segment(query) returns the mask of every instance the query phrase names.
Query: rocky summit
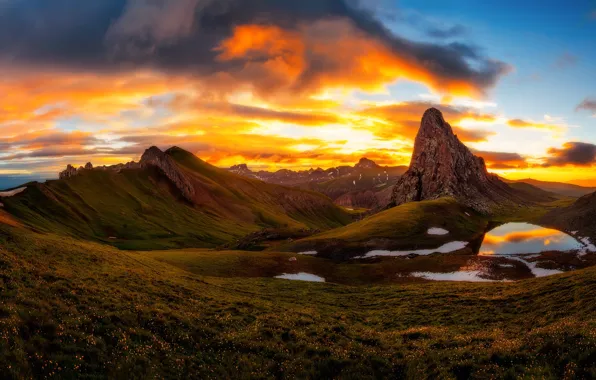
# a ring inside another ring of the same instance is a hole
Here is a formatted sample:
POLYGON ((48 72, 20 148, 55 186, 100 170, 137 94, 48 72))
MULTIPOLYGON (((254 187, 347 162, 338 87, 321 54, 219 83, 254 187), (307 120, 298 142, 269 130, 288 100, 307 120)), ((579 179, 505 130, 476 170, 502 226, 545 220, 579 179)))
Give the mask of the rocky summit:
MULTIPOLYGON (((193 203, 196 193, 195 189, 191 181, 187 177, 179 168, 174 161, 168 154, 153 146, 144 152, 139 163, 142 169, 151 166, 155 167, 161 170, 166 177, 179 189, 186 200, 193 203)), ((175 147, 171 149, 180 149, 175 147)))
POLYGON ((432 108, 425 112, 416 139, 412 158, 409 169, 400 179, 394 188, 391 200, 390 207, 409 202, 435 199, 443 197, 452 197, 482 213, 488 213, 496 206, 503 203, 509 203, 522 201, 516 191, 500 180, 496 175, 488 173, 484 160, 474 155, 458 138, 439 110, 432 108))

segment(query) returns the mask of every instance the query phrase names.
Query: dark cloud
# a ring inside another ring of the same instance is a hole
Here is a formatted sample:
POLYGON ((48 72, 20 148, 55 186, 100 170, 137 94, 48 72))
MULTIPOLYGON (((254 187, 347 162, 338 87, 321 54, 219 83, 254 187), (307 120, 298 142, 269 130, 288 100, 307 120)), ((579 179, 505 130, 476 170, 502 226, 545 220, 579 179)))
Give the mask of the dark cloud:
POLYGON ((404 22, 425 34, 429 37, 439 39, 450 39, 464 36, 468 32, 466 27, 458 24, 454 25, 446 25, 424 16, 424 15, 417 12, 409 11, 398 11, 398 13, 391 18, 395 21, 404 22))
MULTIPOLYGON (((508 71, 509 65, 483 57, 477 48, 464 44, 442 44, 414 42, 391 33, 370 12, 354 6, 355 1, 339 0, 304 0, 300 1, 266 0, 115 0, 90 1, 69 0, 29 0, 9 2, 0 9, 0 62, 64 66, 68 69, 121 70, 133 66, 151 67, 174 72, 185 71, 202 75, 223 71, 233 73, 245 67, 246 62, 241 59, 227 62, 218 61, 216 47, 231 34, 236 26, 245 24, 274 25, 291 31, 306 23, 321 20, 343 20, 351 25, 362 34, 383 44, 394 54, 430 71, 436 77, 469 83, 480 91, 493 86, 501 75, 508 71)), ((315 56, 307 55, 307 75, 317 79, 316 73, 334 69, 334 63, 315 56)), ((460 26, 444 30, 433 30, 436 35, 454 35, 462 31, 460 26)), ((305 78, 300 84, 309 82, 305 78)))
POLYGON ((478 151, 474 151, 474 154, 483 158, 487 162, 487 166, 492 169, 504 169, 523 168, 528 167, 526 160, 523 156, 517 153, 509 152, 478 151))
POLYGON ((596 162, 596 145, 588 143, 578 142, 569 142, 564 145, 562 149, 554 148, 549 149, 548 154, 551 156, 547 158, 544 166, 563 166, 567 165, 590 166, 596 162))
POLYGON ((426 32, 430 37, 444 39, 459 37, 466 34, 468 30, 464 26, 460 25, 456 25, 446 28, 430 27, 426 32))
POLYGON ((596 99, 589 98, 585 98, 576 108, 576 111, 583 111, 581 110, 589 111, 595 114, 596 116, 596 99))

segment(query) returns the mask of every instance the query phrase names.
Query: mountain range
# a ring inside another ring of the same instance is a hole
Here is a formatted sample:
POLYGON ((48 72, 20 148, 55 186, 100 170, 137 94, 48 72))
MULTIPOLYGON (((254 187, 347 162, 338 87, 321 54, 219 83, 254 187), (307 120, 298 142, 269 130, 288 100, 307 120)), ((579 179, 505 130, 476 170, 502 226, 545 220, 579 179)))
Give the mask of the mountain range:
POLYGON ((227 170, 246 177, 258 179, 265 182, 296 187, 315 191, 328 196, 338 205, 355 209, 360 208, 373 209, 386 204, 390 197, 391 189, 408 168, 404 166, 381 166, 367 158, 361 158, 359 162, 353 166, 340 166, 324 170, 320 168, 301 171, 296 171, 284 169, 273 172, 265 171, 251 171, 246 164, 235 165, 227 170))

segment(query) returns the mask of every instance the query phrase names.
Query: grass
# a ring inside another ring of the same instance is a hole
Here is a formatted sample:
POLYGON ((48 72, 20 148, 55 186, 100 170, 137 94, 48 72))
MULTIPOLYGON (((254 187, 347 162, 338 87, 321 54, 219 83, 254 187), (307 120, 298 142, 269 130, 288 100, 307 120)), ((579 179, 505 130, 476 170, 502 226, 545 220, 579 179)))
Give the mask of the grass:
POLYGON ((268 184, 243 178, 211 166, 189 153, 180 149, 173 149, 169 151, 193 183, 198 192, 197 203, 193 205, 184 201, 173 185, 155 170, 124 170, 120 172, 92 170, 70 179, 30 185, 25 192, 13 197, 2 199, 7 211, 25 224, 40 231, 56 233, 110 244, 122 249, 166 249, 186 247, 214 247, 234 241, 250 233, 266 228, 304 229, 309 228, 324 230, 344 225, 351 221, 351 216, 320 194, 268 184))
MULTIPOLYGON (((4 378, 43 377, 80 378, 136 378, 293 378, 300 377, 385 378, 588 378, 596 376, 596 303, 596 268, 546 278, 505 284, 429 283, 361 287, 332 284, 305 283, 261 278, 218 277, 230 274, 217 271, 218 260, 205 261, 208 252, 201 253, 198 259, 172 265, 151 257, 155 253, 118 251, 112 247, 0 225, 0 366, 4 378)), ((240 253, 221 253, 222 262, 239 260, 240 253)), ((242 271, 246 262, 238 261, 232 264, 242 271)))
POLYGON ((302 251, 315 250, 324 255, 333 255, 337 252, 348 252, 354 255, 364 253, 372 249, 387 249, 396 250, 404 248, 415 249, 435 248, 450 241, 459 240, 471 241, 480 238, 488 225, 488 220, 473 210, 462 205, 452 198, 442 198, 437 200, 407 203, 368 217, 358 222, 322 233, 278 248, 297 252, 302 251), (427 230, 432 227, 446 228, 450 233, 444 236, 428 235, 427 230))
POLYGON ((574 199, 569 197, 554 197, 553 200, 528 206, 503 206, 490 215, 483 215, 461 204, 452 198, 442 198, 435 200, 407 203, 370 216, 349 225, 324 232, 295 242, 274 247, 271 249, 294 252, 309 251, 313 250, 324 256, 342 259, 363 254, 374 249, 396 250, 405 249, 425 249, 436 248, 451 241, 466 241, 471 243, 464 251, 474 250, 481 241, 487 229, 496 224, 512 222, 524 222, 544 224, 543 217, 553 210, 559 209, 573 203, 574 199), (449 231, 449 235, 428 235, 427 230, 432 227, 444 228, 449 231))

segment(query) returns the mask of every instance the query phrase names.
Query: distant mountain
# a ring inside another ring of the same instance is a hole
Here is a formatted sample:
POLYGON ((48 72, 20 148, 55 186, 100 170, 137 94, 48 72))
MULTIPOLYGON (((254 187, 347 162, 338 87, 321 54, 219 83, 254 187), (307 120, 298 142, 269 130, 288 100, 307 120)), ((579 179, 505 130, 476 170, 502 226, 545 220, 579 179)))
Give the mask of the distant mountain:
POLYGON ((507 183, 526 183, 534 186, 546 191, 566 196, 574 197, 578 198, 591 193, 596 192, 596 187, 585 187, 569 183, 541 181, 533 179, 521 179, 523 180, 509 181, 506 180, 507 183))
POLYGON ((228 169, 230 172, 247 177, 261 180, 266 182, 316 191, 329 196, 336 204, 350 208, 376 208, 387 203, 391 194, 384 190, 392 187, 406 170, 406 166, 384 167, 367 158, 363 158, 354 166, 341 166, 324 170, 320 168, 301 171, 295 171, 284 169, 274 172, 264 171, 252 172, 246 164, 236 165, 228 169))
POLYGON ((64 234, 107 242, 123 248, 140 249, 187 247, 211 247, 231 242, 250 233, 266 228, 283 228, 288 230, 327 229, 347 224, 352 218, 321 194, 300 189, 295 189, 246 178, 212 166, 177 146, 164 152, 153 146, 145 152, 139 163, 94 168, 89 164, 84 168, 75 169, 70 167, 59 175, 63 179, 28 185, 25 191, 13 196, 1 198, 5 210, 23 223, 38 230, 64 234))
POLYGON ((425 111, 415 142, 413 154, 409 169, 401 178, 394 188, 390 206, 400 205, 408 202, 437 199, 444 197, 452 197, 464 204, 480 212, 489 213, 496 207, 520 204, 537 201, 525 191, 519 191, 509 186, 495 175, 488 172, 484 160, 476 156, 457 138, 449 124, 445 121, 441 112, 434 108, 425 111))

